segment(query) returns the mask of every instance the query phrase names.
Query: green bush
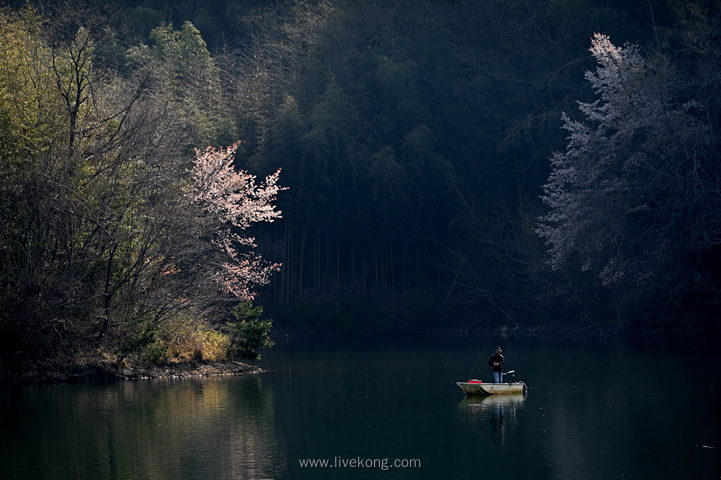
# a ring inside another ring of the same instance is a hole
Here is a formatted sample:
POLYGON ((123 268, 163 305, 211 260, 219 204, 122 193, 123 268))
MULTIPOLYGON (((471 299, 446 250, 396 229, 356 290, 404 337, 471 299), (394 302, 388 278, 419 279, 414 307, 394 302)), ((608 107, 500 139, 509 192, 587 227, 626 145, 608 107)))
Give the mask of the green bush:
POLYGON ((228 324, 227 329, 230 339, 230 343, 228 349, 228 356, 231 358, 236 357, 253 360, 261 358, 256 349, 268 348, 274 345, 269 336, 269 332, 272 325, 272 319, 260 319, 263 309, 261 306, 253 307, 252 302, 248 301, 239 304, 231 310, 232 315, 235 317, 236 321, 228 324))

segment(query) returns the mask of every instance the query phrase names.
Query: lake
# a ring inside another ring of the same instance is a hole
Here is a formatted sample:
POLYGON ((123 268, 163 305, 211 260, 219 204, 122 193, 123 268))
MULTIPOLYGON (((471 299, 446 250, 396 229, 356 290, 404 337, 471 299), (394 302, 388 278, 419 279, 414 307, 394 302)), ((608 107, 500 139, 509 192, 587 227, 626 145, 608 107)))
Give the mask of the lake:
POLYGON ((461 338, 320 340, 310 339, 282 342, 262 354, 264 373, 237 377, 97 382, 0 387, 0 479, 439 479, 443 478, 548 479, 655 478, 721 479, 721 343, 716 339, 646 340, 546 338, 461 338), (496 344, 502 345, 507 367, 529 386, 527 395, 481 400, 466 398, 453 382, 475 378, 491 382, 491 372, 486 363, 496 344))

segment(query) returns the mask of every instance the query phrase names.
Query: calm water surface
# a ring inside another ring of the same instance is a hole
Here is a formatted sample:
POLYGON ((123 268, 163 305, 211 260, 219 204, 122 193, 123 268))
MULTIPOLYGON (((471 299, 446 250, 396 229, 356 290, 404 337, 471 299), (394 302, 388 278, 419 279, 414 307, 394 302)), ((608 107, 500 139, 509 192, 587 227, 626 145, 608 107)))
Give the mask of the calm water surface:
POLYGON ((483 351, 488 339, 449 339, 346 341, 307 340, 277 346, 263 354, 265 373, 241 377, 0 387, 0 479, 255 479, 394 478, 423 479, 489 477, 496 479, 662 478, 721 479, 721 343, 717 340, 652 341, 602 340, 494 339, 483 351), (506 365, 530 386, 527 397, 479 400, 466 399, 453 382, 474 377, 490 382, 490 369, 485 363, 496 343, 503 345, 506 365))

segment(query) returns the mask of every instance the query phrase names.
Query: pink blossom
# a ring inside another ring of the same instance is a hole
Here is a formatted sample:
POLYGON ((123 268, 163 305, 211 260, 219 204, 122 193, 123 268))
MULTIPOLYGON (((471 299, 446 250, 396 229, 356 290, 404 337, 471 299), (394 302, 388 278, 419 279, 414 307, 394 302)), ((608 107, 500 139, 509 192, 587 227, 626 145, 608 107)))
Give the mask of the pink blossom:
POLYGON ((207 148, 203 151, 196 149, 196 158, 191 172, 194 184, 190 194, 191 200, 200 206, 207 213, 215 217, 217 225, 213 244, 228 258, 216 276, 221 290, 242 300, 249 300, 255 297, 254 286, 267 284, 272 273, 279 270, 280 264, 265 262, 259 254, 252 251, 256 246, 254 238, 235 233, 246 229, 257 222, 272 222, 277 218, 281 218, 281 214, 272 203, 276 198, 278 192, 286 189, 277 185, 280 170, 266 177, 264 183, 256 185, 256 177, 245 172, 236 170, 233 164, 234 155, 240 142, 223 149, 207 148))

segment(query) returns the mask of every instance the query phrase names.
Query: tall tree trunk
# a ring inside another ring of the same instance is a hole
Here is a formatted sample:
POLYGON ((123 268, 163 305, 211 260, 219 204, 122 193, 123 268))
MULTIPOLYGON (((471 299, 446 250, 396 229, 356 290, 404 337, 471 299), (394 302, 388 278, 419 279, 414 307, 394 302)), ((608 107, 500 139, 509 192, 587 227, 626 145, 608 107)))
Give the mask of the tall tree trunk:
POLYGON ((113 241, 110 251, 108 260, 103 294, 104 298, 104 307, 103 324, 99 333, 98 338, 99 340, 103 338, 109 329, 111 321, 111 303, 113 294, 111 291, 112 276, 114 256, 118 246, 118 241, 113 241))

